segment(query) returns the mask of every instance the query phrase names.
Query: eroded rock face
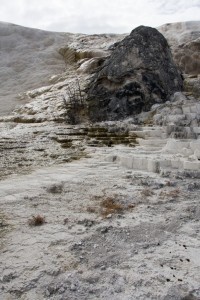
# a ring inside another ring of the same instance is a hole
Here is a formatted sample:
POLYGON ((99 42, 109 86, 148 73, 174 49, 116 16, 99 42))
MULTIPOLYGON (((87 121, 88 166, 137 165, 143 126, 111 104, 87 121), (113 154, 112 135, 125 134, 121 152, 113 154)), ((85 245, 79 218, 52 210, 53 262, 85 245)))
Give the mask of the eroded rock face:
POLYGON ((187 43, 184 45, 179 45, 174 51, 174 56, 175 60, 180 67, 183 72, 187 74, 196 75, 200 74, 200 38, 199 38, 195 40, 187 43))
POLYGON ((156 103, 162 103, 168 100, 173 93, 182 89, 182 78, 180 73, 173 61, 169 47, 165 38, 155 29, 149 27, 141 26, 132 31, 130 35, 120 42, 115 44, 113 52, 110 57, 106 59, 100 71, 94 77, 88 90, 88 101, 90 118, 97 121, 109 119, 112 120, 119 119, 145 111, 149 110, 152 105, 156 103))
POLYGON ((183 73, 192 75, 196 75, 200 74, 200 21, 189 21, 187 22, 180 22, 169 24, 162 25, 158 29, 165 37, 170 45, 173 56, 176 63, 180 68, 183 73))

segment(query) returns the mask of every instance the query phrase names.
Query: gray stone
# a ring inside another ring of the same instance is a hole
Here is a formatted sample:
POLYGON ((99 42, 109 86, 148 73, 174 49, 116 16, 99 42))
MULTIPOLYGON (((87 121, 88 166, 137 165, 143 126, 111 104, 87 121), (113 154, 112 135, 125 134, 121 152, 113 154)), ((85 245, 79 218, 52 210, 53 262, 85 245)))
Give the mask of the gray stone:
POLYGON ((152 105, 158 103, 162 103, 170 100, 170 96, 176 92, 182 90, 182 78, 180 73, 173 61, 170 49, 165 38, 156 29, 144 26, 140 26, 132 31, 130 35, 120 42, 114 45, 114 49, 110 57, 106 59, 101 68, 95 75, 89 84, 88 93, 88 98, 89 116, 92 121, 111 120, 122 119, 126 117, 150 110, 152 105))
POLYGON ((70 289, 72 291, 76 291, 76 289, 77 289, 75 284, 71 284, 70 289))

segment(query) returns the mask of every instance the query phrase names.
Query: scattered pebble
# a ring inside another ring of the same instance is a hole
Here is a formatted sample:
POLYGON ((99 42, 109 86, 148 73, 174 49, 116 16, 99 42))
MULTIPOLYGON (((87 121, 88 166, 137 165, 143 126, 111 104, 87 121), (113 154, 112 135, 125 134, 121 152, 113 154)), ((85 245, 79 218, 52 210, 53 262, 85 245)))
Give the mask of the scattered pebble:
POLYGON ((109 214, 105 217, 108 219, 112 218, 112 214, 109 214))
POLYGON ((69 221, 68 217, 67 219, 66 217, 63 222, 64 225, 66 225, 69 221))
POLYGON ((104 227, 106 228, 102 228, 100 232, 103 233, 103 234, 108 232, 108 227, 104 227))
POLYGON ((70 289, 72 291, 76 291, 76 289, 77 289, 75 284, 71 284, 70 289))

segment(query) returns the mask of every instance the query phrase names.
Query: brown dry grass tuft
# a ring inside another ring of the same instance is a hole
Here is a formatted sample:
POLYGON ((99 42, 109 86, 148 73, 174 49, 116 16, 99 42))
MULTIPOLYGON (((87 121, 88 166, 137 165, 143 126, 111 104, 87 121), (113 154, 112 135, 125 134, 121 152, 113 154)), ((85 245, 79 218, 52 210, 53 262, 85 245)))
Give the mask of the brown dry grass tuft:
POLYGON ((108 215, 119 214, 123 213, 126 211, 131 211, 134 207, 135 209, 135 204, 127 203, 129 201, 121 203, 120 202, 118 195, 115 194, 110 196, 104 194, 104 196, 93 196, 93 200, 96 200, 98 204, 99 205, 88 206, 85 210, 89 213, 95 213, 99 214, 103 217, 107 217, 108 215))
POLYGON ((87 207, 87 210, 86 208, 87 212, 91 213, 95 213, 96 211, 95 207, 87 207))
POLYGON ((124 209, 123 206, 111 197, 106 197, 108 198, 103 199, 101 203, 100 202, 101 211, 101 215, 104 217, 109 216, 107 215, 112 214, 121 213, 123 210, 124 209))
POLYGON ((173 197, 171 198, 175 198, 178 197, 180 193, 180 189, 176 188, 178 189, 170 190, 172 191, 168 192, 168 196, 173 197))
POLYGON ((147 188, 143 189, 140 193, 141 193, 141 196, 145 197, 149 197, 153 195, 154 195, 154 193, 151 189, 147 188))
POLYGON ((176 188, 178 189, 174 189, 170 191, 163 191, 159 194, 160 198, 164 199, 164 198, 168 197, 166 198, 175 198, 179 197, 181 192, 180 193, 180 189, 176 188))
POLYGON ((127 208, 129 210, 131 210, 136 207, 135 206, 134 204, 129 204, 127 208))
POLYGON ((32 216, 32 218, 28 220, 29 227, 30 226, 40 226, 44 224, 45 222, 45 217, 40 215, 35 215, 37 216, 32 216))

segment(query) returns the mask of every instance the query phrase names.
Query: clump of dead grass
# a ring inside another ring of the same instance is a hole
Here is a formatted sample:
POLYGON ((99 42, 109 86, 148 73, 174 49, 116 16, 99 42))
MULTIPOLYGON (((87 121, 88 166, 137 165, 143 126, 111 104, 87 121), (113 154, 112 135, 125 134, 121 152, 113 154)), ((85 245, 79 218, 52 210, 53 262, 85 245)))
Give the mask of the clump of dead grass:
POLYGON ((87 212, 91 213, 95 213, 99 214, 103 217, 107 217, 109 215, 117 214, 121 214, 125 212, 125 211, 132 210, 135 206, 134 204, 130 204, 124 203, 121 202, 116 195, 109 196, 107 195, 102 196, 104 197, 94 196, 94 200, 98 201, 98 205, 92 206, 88 206, 86 210, 87 212))
POLYGON ((45 222, 46 224, 45 217, 40 215, 35 215, 37 216, 32 216, 28 221, 28 225, 31 226, 40 226, 44 224, 45 222))
POLYGON ((169 192, 168 193, 169 196, 173 198, 175 198, 179 196, 180 194, 180 189, 177 188, 177 189, 172 190, 169 192))
POLYGON ((121 204, 111 197, 110 197, 103 199, 101 203, 100 202, 101 214, 103 217, 109 216, 107 215, 112 214, 121 213, 123 211, 123 207, 122 204, 121 204))
POLYGON ((154 193, 152 190, 153 189, 148 188, 144 188, 140 193, 142 197, 149 197, 155 194, 154 193))
POLYGON ((159 195, 162 199, 167 198, 171 198, 173 199, 179 197, 181 192, 179 188, 176 189, 175 189, 168 191, 162 191, 159 195))
POLYGON ((96 208, 94 207, 89 207, 91 206, 87 207, 86 211, 87 209, 87 212, 91 213, 95 213, 96 212, 96 208))

